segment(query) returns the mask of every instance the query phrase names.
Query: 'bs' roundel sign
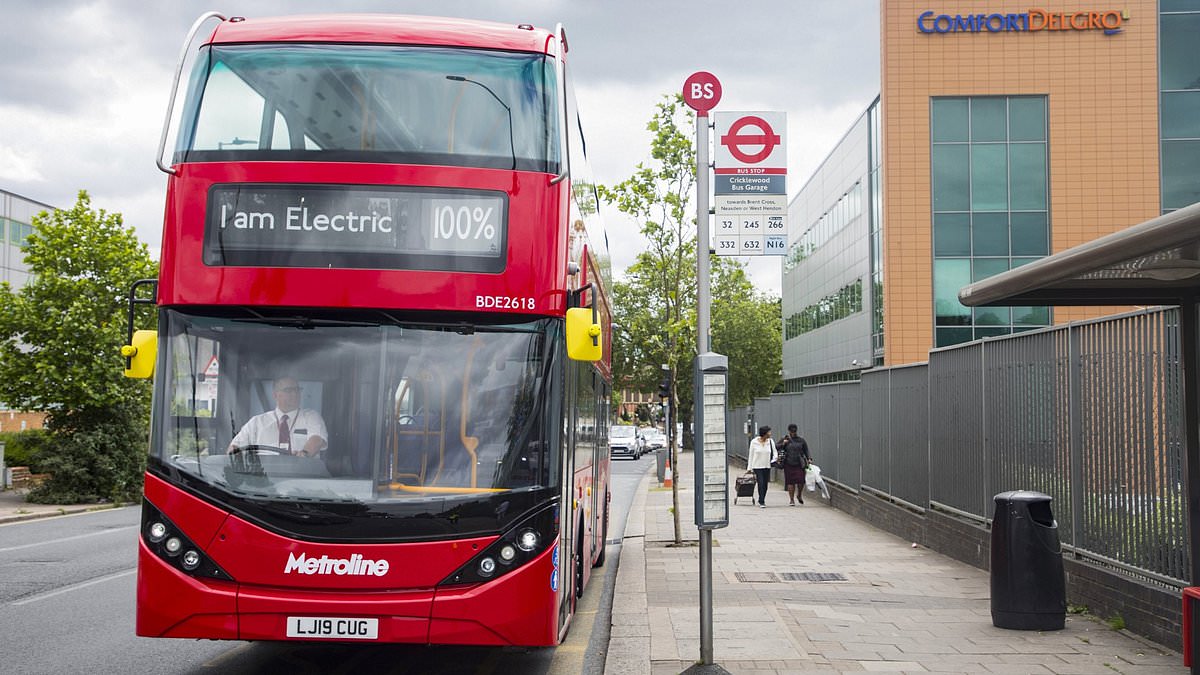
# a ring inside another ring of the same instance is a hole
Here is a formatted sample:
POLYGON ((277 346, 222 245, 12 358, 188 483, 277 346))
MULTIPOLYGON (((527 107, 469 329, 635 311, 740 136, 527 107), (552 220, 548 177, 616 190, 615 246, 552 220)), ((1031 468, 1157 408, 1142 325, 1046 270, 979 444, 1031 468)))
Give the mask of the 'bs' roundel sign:
POLYGON ((717 105, 721 99, 722 89, 719 81, 712 73, 701 71, 692 74, 685 81, 683 91, 683 97, 686 104, 703 116, 717 105))

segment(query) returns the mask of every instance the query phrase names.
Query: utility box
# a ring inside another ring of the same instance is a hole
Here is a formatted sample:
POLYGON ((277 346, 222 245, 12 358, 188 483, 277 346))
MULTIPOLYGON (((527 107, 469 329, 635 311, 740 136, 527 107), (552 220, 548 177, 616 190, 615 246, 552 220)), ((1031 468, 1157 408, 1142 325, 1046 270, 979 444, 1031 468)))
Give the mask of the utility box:
POLYGON ((1058 630, 1064 628, 1066 609, 1064 565, 1057 526, 1050 505, 1052 498, 1046 494, 1029 491, 1011 491, 996 495, 991 537, 990 583, 992 620, 996 627, 1019 630, 1058 630))

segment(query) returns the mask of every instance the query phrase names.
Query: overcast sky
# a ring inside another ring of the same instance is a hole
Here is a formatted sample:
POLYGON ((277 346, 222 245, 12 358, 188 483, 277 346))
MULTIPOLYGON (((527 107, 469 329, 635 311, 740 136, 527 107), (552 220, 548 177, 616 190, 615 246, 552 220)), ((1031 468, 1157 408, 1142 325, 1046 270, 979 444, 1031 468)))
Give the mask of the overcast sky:
MULTIPOLYGON (((793 196, 879 91, 878 0, 762 0, 669 2, 657 0, 493 0, 393 1, 343 0, 335 3, 301 0, 240 3, 113 0, 6 2, 0 24, 0 188, 58 207, 70 207, 79 189, 89 190, 95 206, 120 213, 158 256, 166 179, 154 162, 173 73, 183 38, 194 19, 208 9, 250 17, 331 11, 441 14, 550 27, 561 21, 567 30, 577 92, 596 180, 611 186, 629 176, 637 164, 648 159, 649 134, 644 128, 662 94, 679 92, 687 75, 703 69, 719 77, 725 92, 718 111, 782 110, 788 115, 789 196, 793 196)), ((637 227, 610 208, 606 211, 615 272, 621 273, 641 247, 637 227)), ((778 257, 753 261, 750 274, 759 289, 779 294, 781 272, 778 257)))

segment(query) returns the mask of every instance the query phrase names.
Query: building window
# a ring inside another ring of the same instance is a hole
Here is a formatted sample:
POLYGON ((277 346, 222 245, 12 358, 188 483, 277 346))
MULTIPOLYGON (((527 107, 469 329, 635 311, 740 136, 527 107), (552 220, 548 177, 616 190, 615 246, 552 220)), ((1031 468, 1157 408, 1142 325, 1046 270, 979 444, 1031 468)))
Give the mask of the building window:
POLYGON ((882 361, 885 346, 884 327, 883 258, 883 223, 881 195, 882 191, 881 184, 881 142, 879 104, 878 98, 868 110, 868 155, 869 159, 868 198, 871 256, 870 272, 871 277, 872 345, 874 356, 882 361))
POLYGON ((798 312, 793 314, 786 319, 784 325, 785 341, 814 330, 863 310, 862 280, 859 279, 798 312))
POLYGON ((1026 330, 1051 323, 1049 308, 968 308, 957 302, 958 291, 964 286, 1027 263, 1050 252, 1049 237, 1046 98, 1042 96, 962 97, 934 98, 931 102, 931 182, 933 261, 933 290, 935 345, 939 347, 982 338, 1026 330))
POLYGON ((1200 52, 1195 47, 1196 36, 1200 34, 1200 9, 1196 3, 1179 0, 1164 0, 1160 4, 1160 86, 1162 211, 1168 212, 1200 201, 1200 52))
POLYGON ((823 244, 862 214, 862 183, 856 183, 845 193, 823 214, 813 222, 809 226, 796 242, 792 244, 784 261, 785 271, 790 271, 806 258, 810 256, 823 244))
MULTIPOLYGON (((7 218, 8 242, 15 246, 21 246, 25 245, 27 237, 32 233, 33 229, 31 225, 13 220, 7 218)), ((2 228, 4 219, 0 219, 0 228, 2 228)), ((0 239, 3 239, 3 232, 0 232, 0 239)))

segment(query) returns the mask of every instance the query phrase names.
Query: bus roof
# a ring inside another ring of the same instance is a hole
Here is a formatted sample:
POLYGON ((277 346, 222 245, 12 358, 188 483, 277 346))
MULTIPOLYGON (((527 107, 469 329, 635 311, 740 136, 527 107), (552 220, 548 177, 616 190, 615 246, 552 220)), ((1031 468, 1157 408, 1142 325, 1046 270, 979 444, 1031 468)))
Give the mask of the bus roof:
POLYGON ((315 42, 430 45, 469 47, 548 53, 548 44, 552 34, 545 29, 531 28, 529 24, 508 24, 444 17, 371 14, 329 14, 231 20, 218 24, 208 43, 315 42))

